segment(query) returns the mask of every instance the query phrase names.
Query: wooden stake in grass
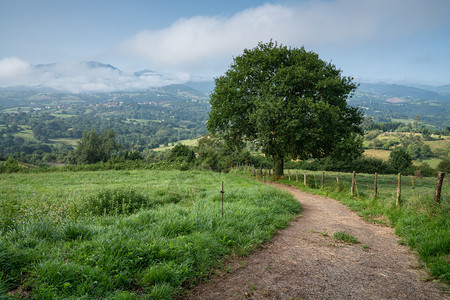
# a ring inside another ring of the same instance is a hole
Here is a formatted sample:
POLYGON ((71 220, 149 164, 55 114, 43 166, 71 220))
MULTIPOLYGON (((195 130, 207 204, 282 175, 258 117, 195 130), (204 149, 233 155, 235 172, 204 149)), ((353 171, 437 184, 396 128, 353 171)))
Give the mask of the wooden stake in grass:
POLYGON ((374 197, 376 200, 377 196, 377 173, 375 173, 374 186, 374 197))
POLYGON ((296 171, 296 182, 298 182, 298 171, 296 171))
POLYGON ((439 205, 440 203, 440 199, 442 186, 445 175, 445 172, 438 172, 438 175, 436 185, 434 200, 434 203, 439 205))
POLYGON ((221 192, 222 196, 222 216, 223 218, 223 213, 224 207, 223 202, 224 204, 224 183, 222 180, 222 188, 221 192))
POLYGON ((322 172, 321 185, 321 189, 325 188, 324 187, 325 172, 322 172))
POLYGON ((351 192, 351 196, 354 196, 355 188, 355 182, 356 184, 355 175, 355 171, 353 171, 352 177, 351 192))
POLYGON ((264 195, 264 188, 265 184, 264 175, 262 178, 262 195, 264 195))
POLYGON ((291 181, 290 170, 288 170, 288 180, 291 181))
POLYGON ((396 206, 397 207, 399 207, 401 203, 400 204, 401 198, 400 200, 401 196, 401 173, 398 173, 398 178, 397 189, 396 206))
POLYGON ((305 188, 307 185, 307 181, 306 172, 304 172, 304 184, 305 188))
POLYGON ((413 177, 411 178, 412 184, 412 193, 413 199, 412 199, 414 203, 415 199, 415 190, 413 177))
POLYGON ((317 183, 316 178, 316 174, 315 173, 313 174, 314 178, 315 189, 317 189, 317 183))

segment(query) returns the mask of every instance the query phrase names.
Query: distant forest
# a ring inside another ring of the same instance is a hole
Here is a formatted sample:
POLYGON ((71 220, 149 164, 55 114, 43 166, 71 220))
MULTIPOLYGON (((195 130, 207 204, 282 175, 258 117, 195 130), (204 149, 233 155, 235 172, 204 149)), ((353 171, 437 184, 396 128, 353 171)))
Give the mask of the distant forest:
MULTIPOLYGON (((12 156, 22 161, 32 163, 61 160, 74 149, 84 133, 94 129, 99 134, 108 130, 114 131, 117 143, 130 150, 141 152, 175 143, 182 140, 198 138, 207 133, 205 125, 210 107, 208 93, 199 91, 184 85, 172 85, 161 88, 139 91, 107 93, 74 94, 40 90, 18 90, 12 91, 0 90, 0 157, 12 156)), ((367 130, 394 127, 389 130, 396 130, 404 125, 405 129, 411 128, 411 124, 419 117, 421 127, 426 127, 429 131, 445 134, 449 131, 450 119, 450 92, 445 89, 433 91, 394 85, 370 84, 362 84, 349 101, 351 105, 360 107, 366 116, 365 126, 367 130)))
POLYGON ((205 125, 209 109, 209 98, 204 94, 183 86, 174 85, 155 90, 135 92, 83 94, 73 94, 30 92, 0 92, 0 104, 2 111, 0 115, 0 155, 17 154, 24 156, 38 153, 40 157, 45 153, 61 154, 74 149, 77 143, 85 131, 95 130, 100 133, 109 130, 115 131, 117 142, 125 148, 130 148, 137 151, 155 148, 182 140, 198 138, 206 133, 205 125))

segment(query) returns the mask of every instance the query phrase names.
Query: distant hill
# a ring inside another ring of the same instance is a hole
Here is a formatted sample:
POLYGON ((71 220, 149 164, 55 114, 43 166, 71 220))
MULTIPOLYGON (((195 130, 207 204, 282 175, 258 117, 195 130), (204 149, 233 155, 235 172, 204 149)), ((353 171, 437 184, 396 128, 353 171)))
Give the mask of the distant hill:
POLYGON ((215 87, 215 82, 213 81, 207 81, 195 82, 191 81, 184 84, 186 85, 205 94, 209 96, 213 91, 215 87))
POLYGON ((366 116, 374 118, 375 122, 383 122, 398 121, 409 122, 418 115, 423 125, 428 125, 431 127, 444 128, 450 124, 450 94, 440 91, 446 91, 449 86, 434 87, 434 91, 422 88, 391 84, 380 83, 376 84, 368 83, 361 83, 352 98, 349 99, 348 103, 353 106, 357 106, 361 108, 366 116))
POLYGON ((396 97, 413 98, 427 100, 439 100, 447 98, 441 94, 437 92, 414 87, 392 84, 379 84, 361 83, 358 89, 359 92, 364 93, 368 93, 387 96, 392 97, 396 97))

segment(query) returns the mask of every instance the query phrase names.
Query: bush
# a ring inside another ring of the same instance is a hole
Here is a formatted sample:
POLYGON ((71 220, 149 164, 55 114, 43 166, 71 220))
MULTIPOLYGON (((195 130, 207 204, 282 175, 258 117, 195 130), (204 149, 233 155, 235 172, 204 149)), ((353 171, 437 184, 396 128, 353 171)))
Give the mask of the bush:
POLYGON ((24 169, 21 167, 20 166, 16 160, 12 158, 8 158, 5 163, 0 164, 0 173, 11 173, 23 171, 24 169))
POLYGON ((423 176, 427 177, 431 177, 436 175, 436 170, 432 168, 429 164, 425 163, 423 163, 417 166, 414 166, 410 168, 405 172, 409 174, 413 174, 417 173, 415 171, 419 170, 422 175, 423 176))
POLYGON ((369 158, 362 156, 352 160, 348 161, 344 161, 331 158, 326 158, 309 162, 305 161, 297 163, 290 163, 288 168, 294 168, 310 170, 315 171, 323 170, 327 171, 331 171, 350 172, 355 171, 359 173, 368 173, 372 174, 376 172, 380 174, 387 174, 395 172, 390 165, 380 159, 374 158, 369 158))
POLYGON ((388 161, 391 166, 395 171, 400 172, 406 171, 406 170, 412 166, 412 159, 411 157, 406 151, 403 147, 396 147, 391 153, 388 161))

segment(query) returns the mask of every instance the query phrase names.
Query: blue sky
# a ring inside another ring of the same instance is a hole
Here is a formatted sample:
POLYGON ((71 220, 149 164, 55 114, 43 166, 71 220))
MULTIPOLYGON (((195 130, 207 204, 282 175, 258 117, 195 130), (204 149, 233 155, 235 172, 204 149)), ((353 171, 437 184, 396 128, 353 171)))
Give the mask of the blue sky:
POLYGON ((192 80, 212 79, 224 73, 234 57, 240 54, 244 48, 254 48, 259 41, 267 42, 271 39, 292 47, 302 46, 319 54, 322 59, 331 61, 347 75, 361 82, 379 82, 442 85, 450 83, 450 0, 299 0, 259 1, 254 0, 198 1, 76 0, 0 0, 0 87, 19 85, 43 85, 75 91, 143 88, 192 80), (92 69, 85 65, 85 61, 97 61, 117 67, 121 72, 106 68, 92 69), (156 71, 138 78, 132 73, 144 69, 156 71), (36 65, 51 63, 56 64, 37 69, 36 65))

